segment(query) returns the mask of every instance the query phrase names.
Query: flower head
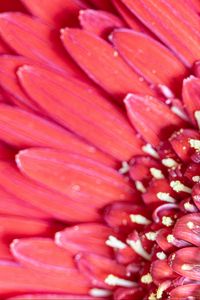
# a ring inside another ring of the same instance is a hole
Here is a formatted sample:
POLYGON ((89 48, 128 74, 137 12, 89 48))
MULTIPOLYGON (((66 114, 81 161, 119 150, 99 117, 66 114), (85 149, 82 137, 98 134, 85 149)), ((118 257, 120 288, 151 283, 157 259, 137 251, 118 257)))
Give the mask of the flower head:
POLYGON ((163 1, 99 0, 7 1, 0 3, 0 103, 0 193, 2 200, 0 204, 0 222, 2 230, 0 236, 0 296, 11 299, 75 299, 79 300, 110 299, 120 300, 199 299, 200 261, 200 133, 200 51, 199 18, 200 6, 197 0, 163 1))

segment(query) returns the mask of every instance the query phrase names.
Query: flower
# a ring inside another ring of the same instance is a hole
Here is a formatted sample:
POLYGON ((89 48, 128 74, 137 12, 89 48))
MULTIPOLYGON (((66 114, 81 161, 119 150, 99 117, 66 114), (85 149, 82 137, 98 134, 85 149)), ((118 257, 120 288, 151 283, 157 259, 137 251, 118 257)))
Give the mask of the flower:
POLYGON ((2 200, 0 204, 0 222, 1 226, 0 245, 0 296, 7 299, 75 299, 79 300, 112 299, 120 300, 199 299, 200 242, 199 238, 200 218, 200 134, 200 53, 199 20, 200 5, 197 0, 163 1, 102 0, 52 1, 30 0, 12 1, 7 0, 0 3, 0 63, 0 193, 2 200))

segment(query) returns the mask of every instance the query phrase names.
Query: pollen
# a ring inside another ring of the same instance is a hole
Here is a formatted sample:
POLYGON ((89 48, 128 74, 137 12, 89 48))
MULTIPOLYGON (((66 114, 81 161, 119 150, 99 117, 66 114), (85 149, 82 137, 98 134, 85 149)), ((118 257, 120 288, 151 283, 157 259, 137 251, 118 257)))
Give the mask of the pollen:
POLYGON ((188 187, 183 184, 178 180, 176 181, 171 181, 170 184, 171 188, 175 191, 178 192, 182 192, 191 193, 192 189, 191 191, 191 188, 188 187))
POLYGON ((169 243, 173 243, 175 238, 174 237, 172 234, 169 234, 167 237, 167 242, 169 243))
POLYGON ((157 252, 157 254, 156 255, 159 260, 163 260, 166 259, 167 256, 166 255, 162 250, 161 252, 157 252))
POLYGON ((152 156, 153 157, 158 159, 159 157, 158 153, 156 151, 151 145, 152 144, 147 144, 143 146, 142 149, 144 152, 152 156))
POLYGON ((146 189, 141 181, 135 181, 135 183, 136 189, 142 193, 145 193, 146 191, 146 189))
POLYGON ((134 223, 142 225, 147 225, 151 223, 151 221, 145 217, 139 214, 131 214, 130 217, 131 221, 134 223))
POLYGON ((181 267, 182 270, 185 271, 191 271, 193 269, 193 265, 187 264, 183 264, 181 267))
POLYGON ((155 241, 157 236, 157 232, 147 232, 149 233, 145 233, 146 238, 151 241, 155 241))
POLYGON ((168 216, 163 216, 162 219, 162 224, 166 226, 167 227, 168 227, 172 226, 174 222, 172 218, 168 216))
POLYGON ((192 230, 193 228, 194 230, 195 224, 193 222, 189 221, 187 224, 187 227, 192 230))
POLYGON ((119 171, 120 174, 124 174, 128 173, 130 168, 129 165, 126 161, 123 161, 122 164, 121 169, 120 167, 119 171))
POLYGON ((171 197, 169 193, 159 192, 157 194, 157 198, 162 201, 165 201, 170 203, 174 203, 177 201, 172 197, 171 197))
POLYGON ((89 292, 90 296, 95 297, 106 297, 111 295, 111 291, 103 289, 95 288, 92 289, 91 288, 89 292))
POLYGON ((161 170, 160 170, 156 168, 150 168, 150 172, 152 176, 156 179, 163 179, 164 177, 164 176, 161 170))
POLYGON ((167 159, 162 159, 162 164, 167 167, 170 168, 175 168, 179 165, 178 164, 174 159, 170 158, 165 158, 167 159))
POLYGON ((138 239, 137 241, 129 240, 127 240, 127 244, 139 255, 146 259, 147 260, 151 260, 151 255, 144 249, 140 240, 138 239))
POLYGON ((194 139, 189 139, 189 143, 191 147, 198 151, 200 151, 200 140, 194 139))
POLYGON ((109 236, 109 238, 105 241, 107 242, 105 242, 107 246, 109 246, 113 248, 121 249, 125 249, 127 246, 126 244, 119 240, 115 237, 113 236, 109 236))
POLYGON ((148 274, 142 276, 141 278, 141 282, 145 284, 149 284, 153 282, 153 279, 150 273, 146 273, 148 274))
POLYGON ((200 127, 200 111, 195 111, 194 115, 197 122, 199 129, 200 127))
POLYGON ((104 279, 105 283, 111 286, 117 286, 128 287, 132 287, 136 285, 136 283, 132 281, 127 280, 122 278, 120 278, 112 274, 110 274, 104 279))
POLYGON ((200 176, 193 176, 192 179, 194 182, 199 182, 200 180, 200 176))

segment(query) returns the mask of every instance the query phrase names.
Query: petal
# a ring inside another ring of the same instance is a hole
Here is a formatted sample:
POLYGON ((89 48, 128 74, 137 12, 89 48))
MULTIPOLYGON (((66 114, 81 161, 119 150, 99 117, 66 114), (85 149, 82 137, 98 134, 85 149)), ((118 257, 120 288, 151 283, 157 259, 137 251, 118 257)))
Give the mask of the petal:
POLYGON ((98 10, 100 11, 89 9, 85 9, 87 10, 81 10, 79 16, 80 23, 83 29, 84 29, 101 37, 105 37, 106 38, 111 31, 115 28, 119 28, 125 26, 122 20, 113 14, 103 11, 98 10))
POLYGON ((200 249, 196 247, 186 247, 175 252, 175 254, 171 256, 170 263, 172 269, 179 274, 185 277, 195 280, 199 280, 200 278, 200 249))
POLYGON ((89 0, 89 2, 90 2, 96 7, 103 10, 113 11, 113 7, 111 2, 113 1, 103 0, 89 0))
POLYGON ((120 54, 129 65, 149 82, 153 84, 161 84, 167 86, 173 90, 180 92, 181 87, 180 84, 187 72, 186 68, 182 64, 171 52, 160 43, 151 38, 147 35, 131 30, 124 29, 114 30, 114 32, 112 35, 112 41, 120 54))
POLYGON ((105 298, 96 297, 92 297, 87 295, 63 294, 49 294, 44 293, 40 294, 36 293, 38 294, 28 294, 7 298, 7 300, 42 300, 40 299, 47 300, 84 300, 105 300, 105 298))
POLYGON ((68 274, 61 272, 52 272, 46 273, 28 269, 21 266, 15 263, 4 261, 0 261, 0 295, 6 296, 20 291, 20 293, 41 292, 41 291, 45 292, 71 293, 78 294, 87 293, 88 289, 88 282, 79 273, 74 271, 68 274), (76 280, 73 279, 76 278, 76 280))
POLYGON ((106 256, 110 256, 112 252, 110 248, 105 243, 109 236, 113 233, 111 229, 103 225, 90 223, 91 224, 83 224, 77 225, 73 227, 68 227, 64 230, 57 233, 56 234, 55 240, 58 246, 62 247, 71 252, 73 255, 79 252, 90 252, 106 256))
POLYGON ((156 2, 153 0, 146 1, 142 0, 137 1, 127 0, 121 0, 132 12, 135 15, 151 30, 183 61, 185 65, 190 67, 195 60, 199 58, 200 42, 199 27, 199 23, 198 16, 192 8, 188 6, 185 2, 181 1, 182 2, 177 1, 175 4, 173 0, 167 1, 162 1, 156 2))
POLYGON ((22 85, 31 98, 47 112, 58 122, 76 133, 83 138, 107 153, 120 160, 128 160, 132 155, 141 153, 141 142, 125 118, 121 111, 99 94, 98 90, 94 89, 90 86, 72 77, 60 77, 53 73, 47 72, 38 68, 27 66, 19 69, 18 74, 22 85))
POLYGON ((62 128, 60 126, 33 114, 17 108, 6 105, 0 104, 0 138, 6 142, 18 148, 22 148, 34 146, 47 147, 51 147, 59 149, 63 149, 84 155, 98 160, 109 165, 115 165, 115 162, 111 158, 97 150, 93 147, 83 142, 78 138, 62 128))
POLYGON ((32 1, 26 0, 22 0, 22 2, 32 14, 38 17, 52 25, 58 27, 66 26, 67 25, 71 26, 78 25, 77 19, 79 10, 87 7, 84 1, 80 0, 64 0, 66 1, 60 0, 55 0, 50 2, 47 0, 41 0, 43 1, 37 0, 32 1))
MULTIPOLYGON (((200 79, 193 76, 190 76, 190 77, 186 79, 183 81, 183 85, 182 96, 185 107, 194 125, 196 125, 197 122, 198 124, 198 115, 195 115, 195 112, 200 110, 200 79)), ((200 121, 199 119, 199 123, 200 125, 200 121)))
POLYGON ((169 137, 174 130, 184 126, 184 122, 169 109, 169 107, 159 100, 150 96, 145 97, 137 95, 132 94, 128 94, 124 101, 125 103, 130 120, 133 125, 146 141, 154 146, 158 146, 160 143, 160 139, 164 140, 169 137), (159 121, 162 119, 162 122, 159 121))
POLYGON ((59 39, 57 30, 52 29, 49 25, 43 23, 37 19, 21 13, 4 13, 0 15, 0 33, 2 37, 17 53, 41 63, 59 72, 63 73, 78 74, 80 71, 66 54, 59 39))
MULTIPOLYGON (((51 189, 44 188, 36 184, 30 180, 20 174, 11 164, 4 162, 0 161, 0 181, 5 190, 19 198, 49 214, 54 218, 64 221, 78 222, 89 221, 95 221, 99 219, 99 215, 95 207, 90 204, 84 202, 80 202, 79 199, 70 199, 70 198, 55 192, 51 189)), ((101 201, 98 204, 99 207, 101 205, 101 201)))
POLYGON ((171 300, 182 299, 186 299, 190 297, 194 297, 192 298, 196 299, 200 298, 200 285, 198 284, 187 284, 185 285, 179 286, 175 288, 170 292, 170 296, 171 300))
POLYGON ((75 269, 75 265, 73 259, 73 258, 69 252, 55 245, 54 241, 49 238, 25 238, 23 239, 16 239, 12 242, 11 246, 11 251, 16 260, 22 265, 28 268, 33 269, 40 271, 54 272, 58 271, 60 272, 64 272, 67 274, 75 269))
POLYGON ((21 171, 30 178, 44 185, 73 199, 77 199, 86 201, 92 205, 99 206, 100 202, 102 206, 112 201, 115 201, 120 199, 125 200, 131 200, 135 193, 134 189, 128 181, 120 174, 116 171, 99 163, 81 156, 69 153, 66 157, 61 157, 57 151, 37 148, 39 149, 29 149, 19 152, 16 159, 17 164, 21 171))
POLYGON ((69 29, 67 28, 61 31, 61 38, 63 42, 65 47, 69 53, 83 70, 87 73, 88 76, 109 93, 119 99, 123 96, 128 92, 134 92, 148 94, 152 95, 154 93, 151 88, 149 88, 142 78, 142 81, 137 74, 132 71, 130 67, 125 63, 111 45, 102 39, 92 34, 82 30, 78 29, 69 29))

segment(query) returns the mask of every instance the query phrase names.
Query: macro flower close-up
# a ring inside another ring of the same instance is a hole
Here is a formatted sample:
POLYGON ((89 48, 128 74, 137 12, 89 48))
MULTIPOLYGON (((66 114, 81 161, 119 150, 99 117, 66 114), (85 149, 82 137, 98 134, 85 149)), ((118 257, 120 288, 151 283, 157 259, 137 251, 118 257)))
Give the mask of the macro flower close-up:
POLYGON ((11 300, 157 300, 200 300, 200 0, 0 0, 0 299, 11 300))

